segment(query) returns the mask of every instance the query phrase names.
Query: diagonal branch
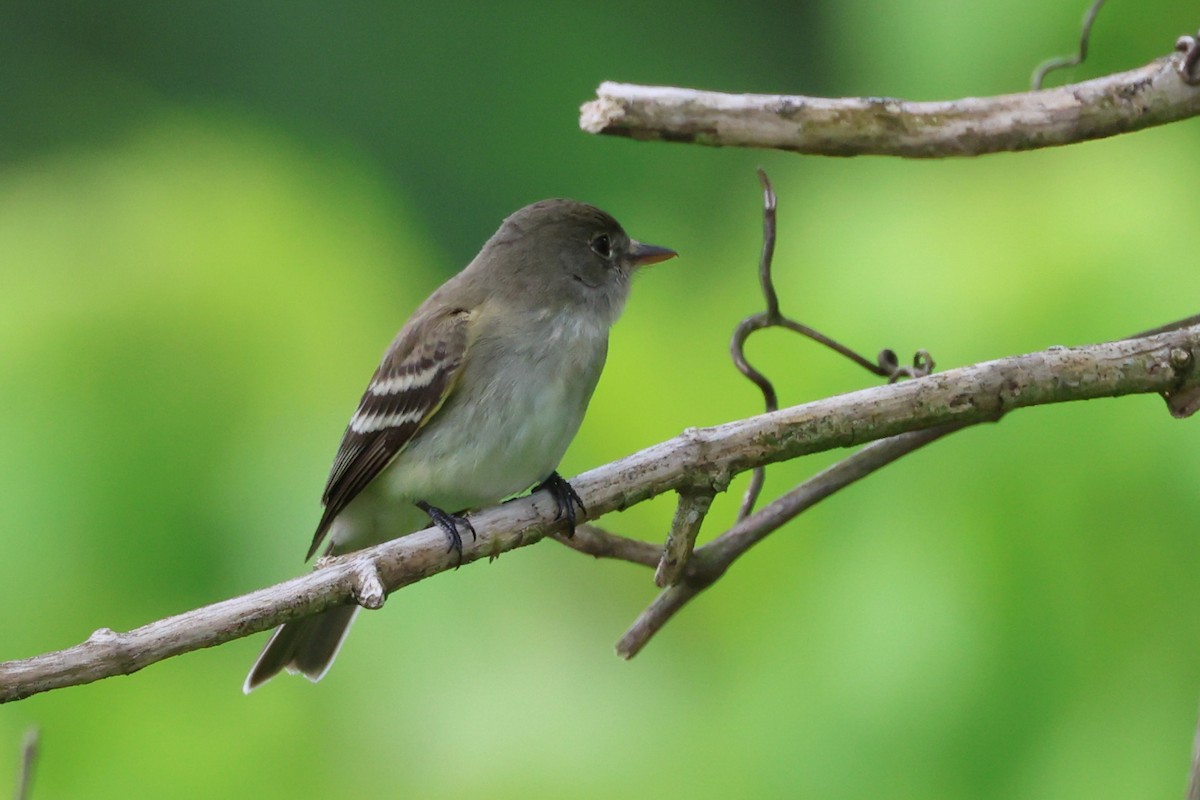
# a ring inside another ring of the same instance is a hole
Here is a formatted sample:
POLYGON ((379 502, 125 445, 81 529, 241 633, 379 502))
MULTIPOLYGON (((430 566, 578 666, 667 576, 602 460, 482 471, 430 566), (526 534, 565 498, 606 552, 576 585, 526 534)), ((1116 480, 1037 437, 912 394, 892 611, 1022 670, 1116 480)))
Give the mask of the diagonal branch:
POLYGON ((680 490, 677 508, 655 575, 655 582, 660 588, 677 584, 683 576, 692 554, 695 542, 704 519, 708 512, 715 494, 712 488, 707 487, 698 491, 692 490, 680 490))
POLYGON ((736 559, 767 536, 824 498, 921 447, 972 423, 957 423, 903 434, 869 444, 861 450, 826 469, 748 517, 740 519, 732 528, 717 539, 694 552, 687 580, 668 587, 638 617, 617 644, 616 651, 622 658, 631 659, 684 605, 717 580, 736 559))
POLYGON ((918 103, 891 98, 824 98, 782 95, 729 94, 691 89, 603 82, 597 89, 597 98, 581 106, 580 128, 591 133, 716 146, 771 148, 818 155, 895 155, 914 158, 964 156, 1056 146, 1112 136, 1200 115, 1200 89, 1193 85, 1197 49, 1194 36, 1181 38, 1179 52, 1130 71, 1050 89, 998 96, 918 103))
MULTIPOLYGON (((703 475, 714 490, 723 490, 734 475, 761 465, 940 426, 979 423, 1016 409, 1044 404, 1144 393, 1181 393, 1200 384, 1193 355, 1200 350, 1200 325, 1145 337, 1073 348, 1060 347, 956 369, 900 383, 874 387, 712 427, 690 429, 676 437, 579 476, 572 483, 585 502, 589 518, 625 508, 665 492, 696 488, 703 475)), ((74 648, 0 664, 0 702, 20 699, 36 693, 138 671, 165 658, 240 638, 350 601, 377 606, 388 592, 458 566, 439 529, 429 529, 330 561, 312 573, 243 596, 160 620, 123 634, 103 628, 74 648)), ((463 549, 462 562, 468 563, 537 542, 563 524, 555 520, 556 506, 544 492, 472 515, 479 538, 463 549)), ((702 565, 692 563, 684 575, 702 565)))

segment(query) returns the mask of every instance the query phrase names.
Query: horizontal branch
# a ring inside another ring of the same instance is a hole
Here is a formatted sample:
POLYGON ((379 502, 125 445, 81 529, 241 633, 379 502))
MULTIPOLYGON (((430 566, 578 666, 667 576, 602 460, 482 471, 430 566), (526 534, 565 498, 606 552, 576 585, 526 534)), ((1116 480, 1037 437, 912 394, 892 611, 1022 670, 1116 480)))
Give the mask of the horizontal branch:
MULTIPOLYGON (((986 421, 1021 407, 1140 393, 1172 393, 1196 386, 1195 353, 1200 350, 1200 325, 1149 336, 1075 348, 1056 347, 1040 352, 997 360, 899 383, 870 388, 708 428, 693 428, 676 437, 579 476, 571 482, 586 504, 589 520, 669 491, 723 490, 734 475, 760 465, 938 426, 986 421)), ((0 664, 0 702, 15 700, 40 692, 134 672, 165 658, 236 639, 348 602, 379 608, 389 592, 458 565, 440 530, 433 528, 327 561, 311 573, 256 592, 160 620, 122 634, 101 628, 83 643, 64 650, 0 664)), ((534 543, 562 526, 551 498, 542 492, 471 515, 479 537, 462 551, 465 564, 534 543)))
POLYGON ((690 89, 605 82, 597 88, 597 98, 581 106, 580 128, 591 133, 718 146, 769 148, 830 156, 887 155, 920 158, 979 155, 1003 151, 1019 151, 1091 140, 1165 124, 1200 114, 1200 87, 1186 83, 1180 71, 1186 56, 1182 53, 1158 59, 1138 69, 1051 89, 997 96, 933 102, 916 102, 880 97, 834 99, 786 95, 730 94, 690 89))

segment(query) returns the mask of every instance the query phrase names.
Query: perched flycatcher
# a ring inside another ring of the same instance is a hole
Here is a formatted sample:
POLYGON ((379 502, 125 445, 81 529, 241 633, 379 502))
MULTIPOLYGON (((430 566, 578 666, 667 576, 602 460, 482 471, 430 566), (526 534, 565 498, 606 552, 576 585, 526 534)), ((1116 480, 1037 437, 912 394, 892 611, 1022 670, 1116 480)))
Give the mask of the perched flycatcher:
MULTIPOLYGON (((425 528, 429 519, 442 528, 461 557, 461 532, 475 533, 462 513, 499 502, 536 484, 549 490, 572 526, 579 498, 555 469, 579 427, 605 361, 609 329, 622 311, 636 268, 675 257, 675 251, 634 241, 610 215, 590 205, 554 198, 530 205, 509 216, 470 263, 423 302, 388 347, 343 435, 322 498, 324 510, 307 557, 328 539, 326 554, 342 554, 425 528)), ((285 669, 317 681, 326 674, 359 608, 348 604, 277 628, 244 683, 247 693, 285 669)))

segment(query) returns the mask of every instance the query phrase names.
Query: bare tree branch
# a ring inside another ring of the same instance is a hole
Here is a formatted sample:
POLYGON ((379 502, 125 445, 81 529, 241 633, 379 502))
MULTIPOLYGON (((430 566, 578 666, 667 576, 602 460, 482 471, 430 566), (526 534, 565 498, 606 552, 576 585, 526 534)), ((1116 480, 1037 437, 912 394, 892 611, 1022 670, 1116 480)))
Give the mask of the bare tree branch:
POLYGON ((655 584, 661 588, 677 584, 682 577, 690 559, 697 536, 714 498, 715 492, 709 487, 698 490, 680 490, 677 508, 655 574, 655 584))
POLYGON ((661 547, 648 542, 632 539, 611 533, 597 526, 589 524, 577 527, 575 536, 569 537, 560 532, 553 534, 553 538, 560 543, 579 552, 598 558, 621 560, 654 568, 660 563, 663 551, 661 547))
POLYGON ((812 505, 922 446, 973 423, 957 423, 903 434, 869 444, 858 452, 833 465, 748 517, 742 518, 725 534, 696 551, 686 581, 671 586, 659 595, 638 617, 616 646, 617 654, 626 659, 632 658, 684 605, 723 575, 730 564, 753 546, 812 505))
POLYGON ((718 146, 773 148, 803 153, 845 156, 874 154, 922 158, 979 155, 1003 151, 1018 151, 1080 142, 1161 125, 1200 114, 1200 89, 1188 83, 1194 76, 1197 48, 1193 37, 1180 38, 1179 53, 1159 59, 1137 69, 1053 89, 998 96, 935 102, 913 102, 890 98, 823 98, 781 95, 728 94, 690 89, 605 82, 597 88, 597 98, 581 106, 580 128, 591 133, 718 146))
MULTIPOLYGON (((662 493, 707 485, 722 491, 734 475, 760 465, 936 427, 973 424, 1028 406, 1140 393, 1175 393, 1198 385, 1194 354, 1200 347, 1200 325, 1146 337, 1073 348, 1060 347, 956 369, 905 382, 866 389, 712 427, 689 429, 679 436, 579 476, 572 483, 586 504, 588 518, 623 509, 662 493)), ((86 642, 64 650, 0 664, 0 702, 20 699, 37 693, 137 671, 165 658, 243 637, 350 601, 377 608, 391 591, 457 566, 458 558, 446 550, 444 537, 436 527, 328 561, 312 573, 249 594, 160 620, 125 633, 99 629, 86 642)), ((540 492, 472 515, 479 538, 462 551, 463 564, 537 542, 564 523, 555 520, 556 504, 540 492)), ((740 552, 732 543, 723 556, 697 549, 684 573, 687 577, 724 567, 740 552)), ((767 512, 766 508, 743 522, 749 526, 767 512)), ((654 547, 653 565, 662 552, 654 547)))

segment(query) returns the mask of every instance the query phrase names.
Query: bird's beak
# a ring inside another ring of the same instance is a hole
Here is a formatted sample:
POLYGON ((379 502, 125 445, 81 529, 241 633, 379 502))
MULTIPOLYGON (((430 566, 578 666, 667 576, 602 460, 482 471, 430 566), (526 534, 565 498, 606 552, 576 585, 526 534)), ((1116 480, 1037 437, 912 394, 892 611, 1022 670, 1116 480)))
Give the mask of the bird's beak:
POLYGON ((628 262, 635 267, 639 267, 661 262, 677 256, 677 252, 671 249, 643 243, 636 240, 631 240, 628 255, 628 262))

